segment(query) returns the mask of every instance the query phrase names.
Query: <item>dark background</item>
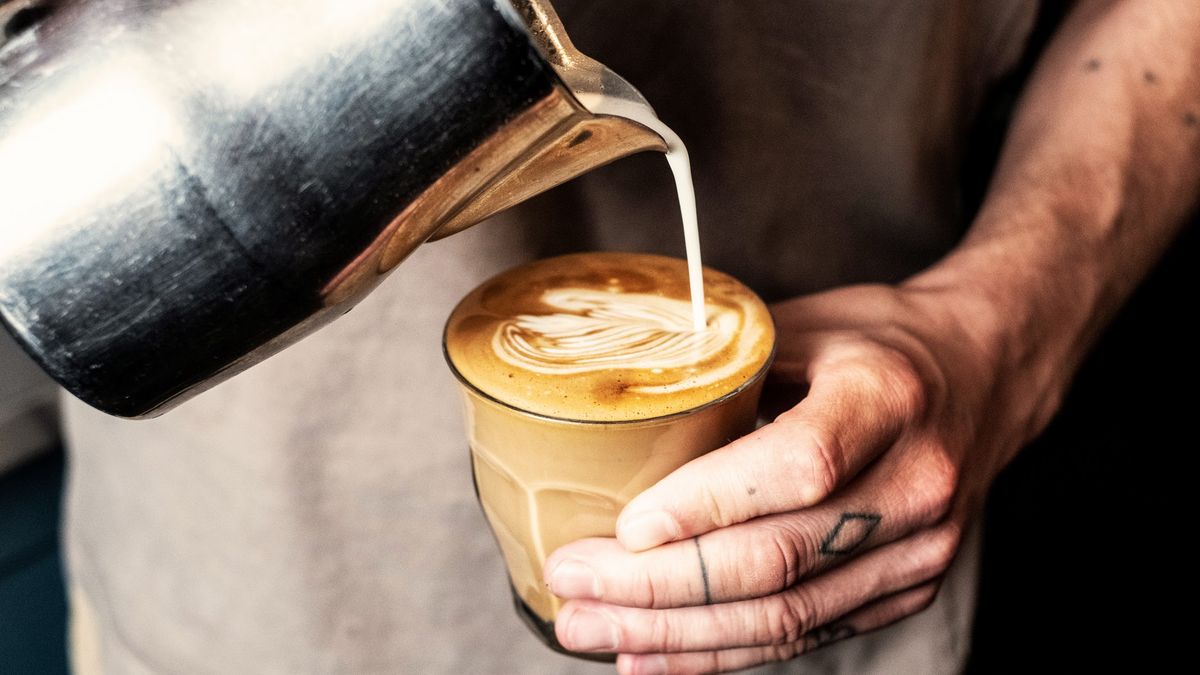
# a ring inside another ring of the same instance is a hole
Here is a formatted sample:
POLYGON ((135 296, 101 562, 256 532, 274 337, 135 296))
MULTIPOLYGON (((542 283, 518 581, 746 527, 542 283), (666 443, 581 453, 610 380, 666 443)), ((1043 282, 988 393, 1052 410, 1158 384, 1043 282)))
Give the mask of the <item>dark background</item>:
MULTIPOLYGON (((1022 452, 994 483, 985 513, 983 563, 969 673, 1062 672, 1175 672, 1172 662, 1189 654, 1190 627, 1169 617, 1188 613, 1195 586, 1192 559, 1182 551, 1194 537, 1191 456, 1198 444, 1188 433, 1196 402, 1197 356, 1190 318, 1195 312, 1200 236, 1195 217, 1115 319, 1083 365, 1056 418, 1039 438, 1022 452)), ((996 92, 978 123, 976 153, 967 158, 963 172, 967 205, 981 202, 1012 109, 1037 59, 1072 3, 1044 2, 1022 66, 996 92)))
POLYGON ((970 673, 1011 673, 1039 669, 1106 672, 1136 666, 1137 672, 1174 672, 1164 665, 1189 655, 1193 633, 1187 619, 1191 614, 1196 565, 1188 552, 1196 534, 1194 496, 1198 489, 1192 468, 1197 442, 1189 433, 1196 410, 1198 363, 1195 334, 1189 330, 1196 307, 1200 237, 1193 221, 1106 332, 1077 377, 1061 411, 1042 436, 1020 454, 993 486, 985 518, 983 568, 970 673))

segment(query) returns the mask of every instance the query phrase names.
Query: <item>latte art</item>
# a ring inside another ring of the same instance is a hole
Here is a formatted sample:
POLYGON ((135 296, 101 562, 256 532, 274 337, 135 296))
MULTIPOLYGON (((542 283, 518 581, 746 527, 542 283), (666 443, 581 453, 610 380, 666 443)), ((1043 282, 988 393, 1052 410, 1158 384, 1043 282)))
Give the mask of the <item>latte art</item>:
POLYGON ((694 329, 688 269, 684 260, 634 253, 583 253, 535 261, 492 278, 463 298, 446 325, 445 345, 448 358, 462 379, 493 399, 522 410, 559 419, 585 422, 649 420, 706 405, 740 389, 761 373, 771 354, 775 334, 767 308, 750 290, 729 276, 708 268, 703 271, 705 298, 701 330, 694 329))
POLYGON ((647 293, 627 293, 574 288, 548 289, 540 298, 545 305, 564 311, 541 315, 522 314, 499 325, 492 342, 496 354, 507 363, 524 370, 551 375, 564 375, 620 368, 655 370, 679 369, 711 358, 729 345, 737 331, 739 317, 733 310, 707 307, 707 327, 702 332, 692 329, 691 302, 647 293))

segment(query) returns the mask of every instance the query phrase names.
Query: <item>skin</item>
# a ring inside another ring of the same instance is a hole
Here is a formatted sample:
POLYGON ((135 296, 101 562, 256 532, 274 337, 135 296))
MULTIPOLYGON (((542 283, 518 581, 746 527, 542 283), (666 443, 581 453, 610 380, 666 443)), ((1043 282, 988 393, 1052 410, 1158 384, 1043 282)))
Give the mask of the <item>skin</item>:
POLYGON ((617 539, 588 539, 565 546, 547 560, 546 583, 567 601, 556 623, 558 639, 573 651, 617 652, 620 673, 721 672, 784 659, 894 622, 928 607, 995 475, 1049 422, 1089 345, 1182 226, 1200 184, 1200 3, 1151 0, 1079 2, 1052 42, 1026 89, 983 208, 966 239, 937 265, 900 284, 846 287, 774 305, 780 345, 772 380, 778 391, 802 392, 805 397, 762 429, 681 468, 629 503, 618 521, 617 539))

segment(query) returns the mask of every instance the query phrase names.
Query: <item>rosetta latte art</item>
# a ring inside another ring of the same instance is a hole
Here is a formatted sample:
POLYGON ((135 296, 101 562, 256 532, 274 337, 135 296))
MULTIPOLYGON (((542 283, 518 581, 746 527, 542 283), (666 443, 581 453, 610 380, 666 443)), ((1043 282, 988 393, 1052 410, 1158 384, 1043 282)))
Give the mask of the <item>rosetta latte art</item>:
POLYGON ((453 311, 444 332, 444 350, 457 375, 481 395, 517 410, 562 420, 582 422, 644 422, 716 404, 748 387, 761 386, 765 367, 771 360, 775 331, 768 308, 749 288, 718 270, 705 269, 701 330, 694 329, 686 260, 620 251, 573 254, 539 260, 498 275, 466 296, 453 311))
MULTIPOLYGON (((500 324, 493 338, 493 349, 501 359, 516 367, 543 374, 566 375, 610 369, 637 369, 655 373, 679 371, 688 378, 687 387, 701 385, 709 374, 697 375, 691 367, 716 355, 728 346, 737 332, 739 318, 735 311, 708 306, 705 331, 693 331, 690 302, 649 294, 612 292, 573 288, 547 290, 541 298, 542 302, 562 311, 544 315, 521 315, 500 324)), ((632 387, 653 393, 665 393, 682 387, 671 385, 632 387)))

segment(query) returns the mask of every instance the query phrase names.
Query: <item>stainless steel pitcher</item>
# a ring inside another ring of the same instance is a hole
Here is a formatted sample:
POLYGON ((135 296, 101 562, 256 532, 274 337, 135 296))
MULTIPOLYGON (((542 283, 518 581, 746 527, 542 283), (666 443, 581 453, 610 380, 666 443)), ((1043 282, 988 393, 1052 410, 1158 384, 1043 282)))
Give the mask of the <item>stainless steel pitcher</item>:
POLYGON ((84 0, 49 2, 10 0, 0 6, 5 28, 0 54, 0 319, 47 372, 79 398, 108 413, 132 417, 154 415, 271 355, 348 310, 419 244, 457 231, 585 171, 635 152, 667 149, 661 136, 623 117, 596 114, 580 102, 615 96, 644 107, 645 101, 624 81, 574 49, 546 0, 84 0))

